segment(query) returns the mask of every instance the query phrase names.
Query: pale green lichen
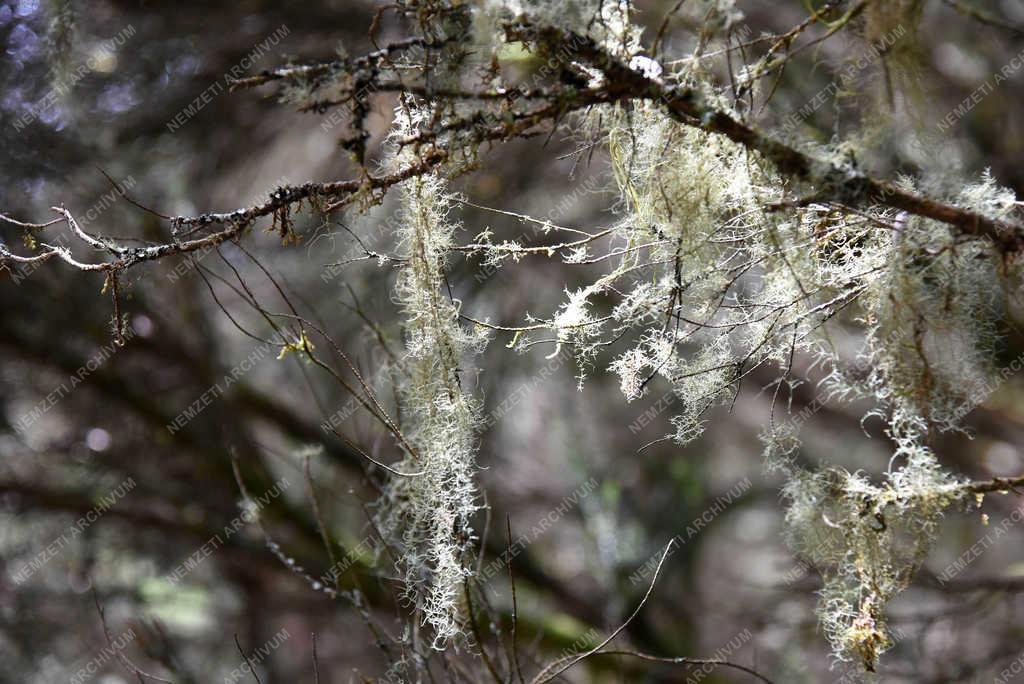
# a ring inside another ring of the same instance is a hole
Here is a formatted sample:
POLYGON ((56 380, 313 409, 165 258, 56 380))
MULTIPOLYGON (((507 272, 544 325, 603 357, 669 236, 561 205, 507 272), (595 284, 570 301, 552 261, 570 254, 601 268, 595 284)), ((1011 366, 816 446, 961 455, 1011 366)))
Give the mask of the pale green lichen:
MULTIPOLYGON (((405 436, 415 453, 408 453, 395 470, 415 475, 393 478, 381 500, 381 526, 401 550, 399 565, 405 579, 406 593, 435 632, 434 646, 440 649, 461 632, 462 617, 459 599, 465 579, 471 574, 469 561, 474 536, 470 521, 479 506, 474 476, 478 433, 481 423, 478 403, 461 385, 459 373, 462 360, 480 352, 486 340, 478 329, 466 329, 459 323, 459 304, 448 297, 444 273, 456 226, 450 218, 451 201, 438 177, 424 176, 407 181, 401 188, 403 207, 399 233, 400 249, 405 262, 396 287, 396 296, 405 317, 403 324, 406 352, 397 370, 405 436)), ((408 134, 417 116, 400 107, 398 117, 407 117, 400 134, 408 134)))
POLYGON ((932 451, 910 440, 899 445, 893 459, 904 464, 877 484, 864 475, 835 468, 812 471, 785 465, 790 477, 783 491, 788 504, 786 518, 788 540, 794 551, 823 573, 824 585, 820 593, 819 611, 825 632, 840 659, 859 658, 867 670, 873 670, 879 657, 893 643, 885 614, 886 605, 909 584, 933 543, 942 514, 948 507, 965 502, 964 491, 952 477, 942 471, 932 451))
MULTIPOLYGON (((819 361, 833 368, 824 385, 833 400, 872 399, 877 407, 870 413, 882 417, 896 446, 885 480, 876 484, 865 475, 831 467, 812 472, 796 466, 793 457, 800 443, 793 423, 777 426, 766 435, 768 465, 786 472, 787 528, 792 548, 823 571, 824 583, 818 608, 826 633, 840 659, 859 658, 869 671, 893 641, 885 616, 886 605, 908 585, 932 546, 943 512, 952 506, 973 505, 959 481, 943 470, 924 442, 931 430, 959 429, 960 419, 983 399, 996 371, 994 364, 1008 294, 1004 288, 992 287, 1006 276, 1001 258, 987 242, 958 240, 948 227, 917 217, 883 211, 878 228, 860 231, 855 239, 832 240, 821 273, 833 279, 856 268, 866 288, 859 301, 866 337, 854 367, 843 367, 841 355, 828 344, 819 348, 819 361)), ((1012 195, 994 185, 986 175, 979 184, 968 186, 951 201, 993 217, 1004 216, 1015 207, 1012 195)))

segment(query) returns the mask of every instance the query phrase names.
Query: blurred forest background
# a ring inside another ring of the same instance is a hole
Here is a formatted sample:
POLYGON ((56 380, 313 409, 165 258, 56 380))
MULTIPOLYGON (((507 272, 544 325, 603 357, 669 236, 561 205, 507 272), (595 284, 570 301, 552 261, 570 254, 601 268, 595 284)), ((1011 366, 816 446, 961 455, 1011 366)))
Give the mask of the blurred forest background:
MULTIPOLYGON (((371 565, 366 506, 376 498, 381 473, 322 425, 326 422, 372 446, 387 437, 331 382, 241 333, 222 308, 255 325, 233 285, 236 268, 261 299, 274 301, 276 286, 244 250, 227 243, 219 251, 134 268, 121 287, 131 335, 124 348, 112 348, 110 299, 99 275, 82 274, 57 261, 0 272, 0 681, 43 684, 81 677, 108 684, 133 680, 106 642, 93 593, 100 599, 112 638, 130 634, 122 652, 144 670, 181 682, 222 681, 242 664, 234 635, 248 654, 264 647, 257 669, 264 682, 312 682, 312 633, 322 682, 377 681, 390 663, 366 625, 366 614, 401 630, 388 562, 371 565), (342 567, 341 586, 360 589, 361 608, 317 590, 277 558, 254 523, 223 533, 244 511, 230 462, 233 449, 254 496, 271 492, 260 518, 285 555, 317 578, 329 568, 307 493, 306 455, 323 519, 354 561, 342 567), (205 544, 208 551, 180 580, 174 573, 205 544)), ((488 425, 478 458, 489 515, 481 573, 497 619, 480 629, 508 637, 510 600, 505 516, 512 528, 520 656, 531 667, 595 644, 634 610, 652 578, 649 560, 679 535, 648 603, 620 640, 660 655, 725 658, 755 667, 778 682, 832 682, 844 676, 846 664, 833 665, 813 612, 818 581, 782 544, 778 481, 763 472, 759 436, 768 418, 770 369, 749 377, 733 404, 713 413, 705 436, 685 449, 659 439, 671 430, 672 396, 656 384, 642 400, 624 403, 616 378, 597 370, 577 392, 574 362, 543 347, 516 355, 496 341, 468 379, 484 398, 488 425)), ((73 19, 47 0, 0 1, 0 212, 27 221, 50 220, 52 205, 65 204, 94 233, 165 240, 168 226, 111 191, 113 180, 146 206, 177 216, 251 205, 279 185, 354 177, 330 114, 297 113, 262 90, 227 92, 225 73, 251 74, 280 64, 329 57, 341 44, 353 55, 373 49, 366 35, 379 3, 356 0, 189 2, 99 0, 70 3, 73 19), (55 64, 50 52, 62 40, 71 41, 68 61, 55 64)), ((940 127, 943 117, 1024 49, 1024 1, 961 2, 919 1, 920 21, 882 58, 849 70, 866 46, 840 34, 788 63, 770 107, 753 119, 764 127, 822 143, 855 142, 859 162, 881 178, 926 168, 991 174, 1003 185, 1024 193, 1024 69, 1015 71, 961 119, 940 127), (825 90, 823 103, 787 129, 786 118, 825 90), (909 143, 922 131, 932 131, 924 148, 909 143)), ((996 497, 987 506, 988 528, 977 514, 952 514, 923 573, 891 609, 901 638, 881 667, 882 682, 990 682, 1022 655, 1024 574, 1020 498, 996 497), (973 544, 984 551, 951 581, 935 580, 973 544), (989 530, 1006 519, 1005 534, 995 540, 989 530)), ((392 269, 367 258, 341 268, 331 265, 356 255, 353 233, 372 249, 390 251, 394 205, 390 199, 366 216, 341 216, 327 225, 296 215, 297 246, 258 231, 241 245, 263 264, 304 314, 329 331, 379 389, 397 336, 392 269)), ((545 218, 567 226, 599 226, 611 220, 605 158, 569 156, 575 144, 556 135, 506 144, 488 151, 481 169, 457 181, 457 189, 475 204, 545 218)), ((1024 376, 1009 376, 967 420, 972 435, 943 435, 932 446, 953 469, 981 479, 1024 472, 1024 376)), ((449 284, 466 309, 506 321, 522 311, 550 312, 580 275, 555 259, 489 270, 473 259, 453 263, 449 284)), ((808 382, 795 391, 790 412, 805 415, 803 458, 881 472, 891 453, 878 424, 861 420, 867 407, 831 405, 815 390, 816 369, 796 360, 808 382)), ((753 681, 750 675, 720 667, 706 672, 602 656, 565 674, 568 681, 753 681)), ((742 0, 736 31, 782 33, 806 18, 809 5, 798 0, 742 0)), ((488 227, 499 239, 541 240, 531 223, 467 205, 461 213, 471 237, 488 227)), ((694 55, 700 16, 685 6, 667 26, 665 60, 694 55)), ((676 1, 635 3, 649 40, 676 1)), ((394 101, 375 94, 370 134, 385 129, 394 101)), ((0 240, 24 252, 19 230, 3 225, 0 240)), ((383 16, 381 39, 402 38, 402 26, 383 16)), ((1024 354, 1024 337, 1014 336, 1007 359, 1024 354)))

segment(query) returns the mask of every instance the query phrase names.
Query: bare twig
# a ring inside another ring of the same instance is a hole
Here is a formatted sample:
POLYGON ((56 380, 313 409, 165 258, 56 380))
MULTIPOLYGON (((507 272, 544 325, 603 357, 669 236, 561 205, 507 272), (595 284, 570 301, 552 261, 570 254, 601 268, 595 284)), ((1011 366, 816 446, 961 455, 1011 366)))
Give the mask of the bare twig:
POLYGON ((243 658, 244 662, 248 665, 250 671, 258 684, 262 684, 254 665, 249 657, 244 651, 239 641, 237 633, 234 633, 234 642, 238 651, 243 658))
POLYGON ((652 593, 662 567, 672 548, 672 541, 665 548, 656 568, 651 582, 644 596, 637 607, 629 617, 603 641, 592 649, 574 658, 563 666, 548 675, 548 671, 557 665, 558 661, 545 667, 531 682, 531 684, 542 684, 552 680, 581 661, 599 652, 619 635, 635 618, 646 603, 652 593))
POLYGON ((517 619, 518 611, 515 580, 512 564, 511 549, 512 540, 511 529, 510 516, 506 514, 507 551, 509 558, 507 565, 511 589, 512 603, 512 611, 511 618, 512 622, 511 631, 512 657, 514 667, 517 677, 521 684, 524 682, 518 657, 517 634, 517 619))

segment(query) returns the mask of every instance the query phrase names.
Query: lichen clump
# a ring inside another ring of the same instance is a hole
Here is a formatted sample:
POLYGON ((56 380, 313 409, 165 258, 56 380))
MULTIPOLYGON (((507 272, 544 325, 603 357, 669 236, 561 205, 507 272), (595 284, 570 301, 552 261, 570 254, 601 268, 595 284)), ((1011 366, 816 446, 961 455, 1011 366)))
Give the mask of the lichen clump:
POLYGON ((787 536, 793 550, 822 572, 825 581, 818 606, 825 633, 841 658, 858 657, 868 671, 873 671, 879 656, 893 644, 885 614, 885 605, 908 586, 933 542, 944 510, 964 501, 963 490, 953 478, 941 470, 931 450, 910 441, 899 447, 895 455, 905 465, 889 473, 882 484, 874 484, 865 475, 834 468, 812 471, 789 466, 789 479, 782 493, 789 504, 786 516, 787 536))

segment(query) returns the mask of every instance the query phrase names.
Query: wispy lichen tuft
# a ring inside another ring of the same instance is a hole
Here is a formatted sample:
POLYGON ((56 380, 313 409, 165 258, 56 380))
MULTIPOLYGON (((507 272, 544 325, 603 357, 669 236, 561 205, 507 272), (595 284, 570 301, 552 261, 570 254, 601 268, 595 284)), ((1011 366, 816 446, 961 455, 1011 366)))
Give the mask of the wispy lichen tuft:
MULTIPOLYGON (((442 648, 461 632, 462 619, 459 599, 465 579, 470 575, 470 550, 474 538, 470 519, 480 507, 474 478, 478 431, 481 424, 478 402, 461 387, 460 372, 463 360, 480 353, 486 341, 479 331, 463 329, 459 321, 459 303, 449 298, 444 271, 456 228, 449 216, 452 204, 440 178, 428 175, 407 181, 402 188, 402 219, 399 230, 400 248, 405 261, 395 291, 405 317, 403 323, 406 353, 397 371, 405 434, 414 452, 408 453, 396 469, 413 475, 393 478, 381 500, 381 526, 401 550, 399 565, 405 579, 406 593, 435 633, 434 647, 442 648)), ((408 116, 401 108, 398 117, 408 116)))

